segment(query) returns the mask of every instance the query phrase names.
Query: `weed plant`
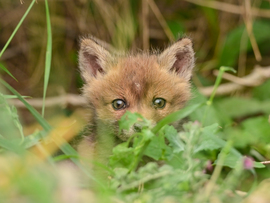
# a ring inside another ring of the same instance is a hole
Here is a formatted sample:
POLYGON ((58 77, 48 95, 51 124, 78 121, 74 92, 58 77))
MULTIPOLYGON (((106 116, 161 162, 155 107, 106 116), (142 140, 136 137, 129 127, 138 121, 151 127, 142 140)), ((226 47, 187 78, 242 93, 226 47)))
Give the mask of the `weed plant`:
MULTIPOLYGON (((49 8, 47 0, 45 0, 45 4, 47 28, 47 41, 45 61, 43 105, 41 114, 25 100, 26 97, 21 95, 4 80, 0 78, 0 121, 0 201, 6 203, 23 202, 27 203, 50 202, 60 203, 79 202, 143 202, 148 203, 157 202, 228 202, 233 203, 248 202, 247 197, 251 191, 257 188, 258 177, 257 172, 266 166, 261 163, 263 153, 269 157, 269 125, 267 116, 270 112, 268 98, 259 93, 269 87, 269 83, 254 90, 254 95, 258 94, 262 101, 235 97, 214 100, 216 90, 220 84, 224 71, 233 71, 233 69, 221 66, 212 94, 208 100, 195 92, 195 99, 185 108, 166 117, 153 127, 150 122, 138 114, 127 112, 119 122, 119 133, 138 122, 143 126, 141 132, 135 133, 129 140, 114 147, 106 162, 99 163, 98 159, 91 163, 92 169, 82 164, 76 150, 62 137, 68 132, 79 128, 74 123, 66 126, 64 130, 57 127, 52 127, 44 117, 46 93, 49 82, 52 56, 52 37, 49 8), (25 135, 16 108, 8 103, 11 98, 17 98, 22 102, 42 128, 29 135, 25 135), (233 118, 248 115, 259 111, 264 113, 260 116, 248 119, 235 128, 232 124, 233 118), (183 124, 183 130, 179 132, 169 124, 187 117, 191 120, 183 124), (248 153, 243 148, 248 147, 255 142, 254 148, 250 150, 258 162, 244 155, 248 153), (48 147, 51 143, 55 145, 62 151, 62 155, 53 155, 56 149, 48 147), (6 94, 7 89, 12 95, 6 94), (237 103, 242 106, 235 107, 237 103)), ((0 59, 34 4, 36 0, 32 0, 28 9, 2 50, 0 54, 0 59)), ((240 30, 236 30, 228 38, 228 44, 233 43, 240 30)), ((1 63, 0 68, 15 79, 8 69, 1 63)), ((261 192, 270 186, 266 183, 259 188, 261 192)), ((134 37, 133 33, 129 33, 128 44, 134 37)), ((267 197, 267 192, 259 193, 259 197, 267 197)), ((119 24, 118 29, 122 30, 126 23, 119 24)), ((256 22, 255 27, 261 25, 266 26, 263 22, 256 22)), ((262 32, 259 38, 262 42, 265 36, 262 32)), ((224 63, 226 54, 222 53, 221 59, 224 63)), ((232 58, 236 57, 235 53, 227 54, 232 58)), ((114 41, 120 43, 119 39, 114 36, 114 41)), ((229 52, 226 47, 223 52, 229 52)), ((270 178, 268 173, 265 178, 270 178)), ((168 25, 173 26, 172 22, 168 25)), ((128 18, 129 22, 133 20, 128 18)))

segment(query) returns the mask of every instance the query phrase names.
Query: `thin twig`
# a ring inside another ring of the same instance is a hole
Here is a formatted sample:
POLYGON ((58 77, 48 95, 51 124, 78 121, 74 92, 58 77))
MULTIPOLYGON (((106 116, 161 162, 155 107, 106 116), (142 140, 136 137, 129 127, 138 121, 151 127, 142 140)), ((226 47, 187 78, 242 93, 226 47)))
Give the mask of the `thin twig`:
MULTIPOLYGON (((239 6, 227 3, 217 1, 195 0, 185 0, 185 1, 198 5, 215 9, 235 14, 242 15, 243 15, 244 11, 242 7, 243 6, 239 6)), ((262 9, 252 8, 251 10, 252 16, 254 16, 266 18, 270 18, 270 10, 268 9, 262 9)))
POLYGON ((262 161, 264 162, 259 162, 265 165, 270 164, 270 161, 262 161))
POLYGON ((250 40, 255 57, 257 61, 261 61, 262 59, 261 52, 260 54, 259 48, 254 35, 253 30, 252 14, 251 9, 251 5, 250 0, 245 0, 245 4, 244 9, 245 7, 245 12, 243 16, 243 17, 246 27, 247 32, 250 40))
MULTIPOLYGON (((237 77, 227 73, 223 75, 223 78, 228 80, 232 82, 228 83, 222 84, 217 88, 216 95, 225 95, 230 94, 239 90, 241 90, 246 86, 252 87, 261 85, 262 84, 268 79, 270 78, 270 67, 260 67, 258 66, 254 68, 253 72, 246 76, 242 78, 237 77)), ((214 87, 212 86, 210 87, 198 87, 199 91, 204 95, 206 96, 210 96, 212 92, 214 87)), ((214 74, 218 74, 215 71, 214 74)))
POLYGON ((154 14, 158 20, 169 40, 174 41, 175 39, 174 35, 173 34, 167 24, 166 21, 161 13, 159 9, 153 0, 148 0, 148 3, 154 14))
MULTIPOLYGON (((65 94, 67 95, 63 95, 52 97, 47 97, 45 101, 45 106, 47 107, 51 107, 59 105, 60 106, 65 106, 69 105, 76 106, 86 106, 87 104, 87 102, 85 98, 79 95, 73 94, 65 94)), ((28 103, 32 106, 36 108, 41 108, 42 106, 42 98, 38 98, 34 99, 26 99, 28 103)), ((10 101, 9 99, 9 103, 19 108, 25 108, 25 105, 19 100, 15 99, 11 99, 10 101)))

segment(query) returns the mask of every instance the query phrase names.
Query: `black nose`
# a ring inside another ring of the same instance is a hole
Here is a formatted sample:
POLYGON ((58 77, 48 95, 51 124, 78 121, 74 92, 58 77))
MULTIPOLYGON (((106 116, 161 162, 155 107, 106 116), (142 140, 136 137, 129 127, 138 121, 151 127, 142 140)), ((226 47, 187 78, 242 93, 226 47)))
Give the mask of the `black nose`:
POLYGON ((133 129, 135 132, 140 132, 141 130, 141 126, 137 124, 134 124, 133 129))

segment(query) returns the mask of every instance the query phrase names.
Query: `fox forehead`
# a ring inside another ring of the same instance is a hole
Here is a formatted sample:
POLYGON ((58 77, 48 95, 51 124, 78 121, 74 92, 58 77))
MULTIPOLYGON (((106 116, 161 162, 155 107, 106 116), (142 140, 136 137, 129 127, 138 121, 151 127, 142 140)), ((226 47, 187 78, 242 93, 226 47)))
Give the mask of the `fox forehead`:
POLYGON ((145 103, 150 103, 155 98, 163 98, 172 103, 181 103, 189 97, 188 88, 189 90, 189 84, 176 74, 171 73, 159 66, 156 55, 150 55, 146 55, 129 56, 124 58, 120 58, 116 64, 108 68, 108 72, 104 75, 92 80, 85 93, 92 99, 95 98, 93 104, 99 105, 102 103, 105 105, 110 103, 115 99, 124 99, 130 106, 141 105, 145 103))

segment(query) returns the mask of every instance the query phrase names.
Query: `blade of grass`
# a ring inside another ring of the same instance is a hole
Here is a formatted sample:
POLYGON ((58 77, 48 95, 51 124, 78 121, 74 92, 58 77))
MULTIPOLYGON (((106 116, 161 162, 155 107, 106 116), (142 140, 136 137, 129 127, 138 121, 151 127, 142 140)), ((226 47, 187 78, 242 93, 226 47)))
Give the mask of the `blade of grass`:
POLYGON ((18 80, 9 72, 7 68, 6 69, 4 65, 0 63, 0 68, 1 68, 9 75, 15 80, 18 82, 18 80))
MULTIPOLYGON (((43 128, 46 132, 49 132, 52 128, 42 116, 26 101, 23 98, 18 92, 7 83, 4 80, 0 79, 0 82, 10 91, 15 95, 16 95, 21 102, 25 104, 26 108, 28 109, 38 122, 43 128)), ((62 140, 60 140, 64 138, 58 137, 59 138, 54 137, 54 141, 65 154, 72 157, 78 157, 78 155, 74 148, 69 145, 68 143, 62 140), (66 144, 61 144, 64 143, 66 144)), ((79 161, 78 159, 72 158, 70 159, 90 178, 99 184, 103 188, 105 188, 105 186, 99 181, 90 174, 82 165, 79 161)))
POLYGON ((35 118, 38 122, 43 128, 45 131, 49 132, 52 128, 47 122, 47 121, 43 119, 39 113, 22 97, 16 90, 7 83, 4 80, 0 79, 0 82, 10 91, 15 95, 16 95, 21 102, 22 102, 35 118))
MULTIPOLYGON (((18 97, 14 95, 4 95, 2 96, 6 99, 17 99, 18 97)), ((32 98, 29 96, 22 96, 22 98, 32 98)))
POLYGON ((23 22, 26 17, 36 1, 37 0, 32 0, 32 1, 27 10, 16 27, 11 35, 8 40, 4 47, 1 51, 0 54, 0 58, 1 58, 6 49, 14 36, 23 22))
POLYGON ((158 123, 152 130, 153 133, 155 134, 164 126, 171 123, 184 118, 189 115, 202 105, 205 102, 201 102, 203 103, 200 103, 188 106, 183 109, 182 109, 171 114, 163 119, 159 122, 158 123))
POLYGON ((46 0, 45 1, 46 14, 47 28, 47 45, 46 49, 45 66, 44 83, 43 99, 42 112, 42 117, 44 117, 45 107, 45 101, 48 84, 50 73, 51 66, 52 48, 52 37, 51 26, 50 17, 48 1, 46 0))

